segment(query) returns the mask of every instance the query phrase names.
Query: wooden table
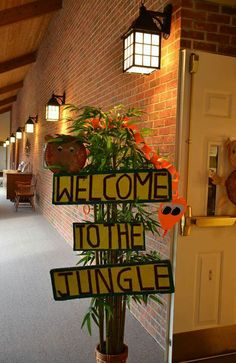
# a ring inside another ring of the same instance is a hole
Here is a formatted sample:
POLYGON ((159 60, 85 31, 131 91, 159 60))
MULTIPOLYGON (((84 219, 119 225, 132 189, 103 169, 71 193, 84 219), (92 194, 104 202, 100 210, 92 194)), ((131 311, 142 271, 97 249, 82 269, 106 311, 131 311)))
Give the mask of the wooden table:
POLYGON ((31 182, 32 177, 32 173, 26 172, 19 172, 16 170, 3 170, 3 186, 6 187, 6 198, 12 200, 10 201, 14 201, 15 197, 16 182, 31 182))

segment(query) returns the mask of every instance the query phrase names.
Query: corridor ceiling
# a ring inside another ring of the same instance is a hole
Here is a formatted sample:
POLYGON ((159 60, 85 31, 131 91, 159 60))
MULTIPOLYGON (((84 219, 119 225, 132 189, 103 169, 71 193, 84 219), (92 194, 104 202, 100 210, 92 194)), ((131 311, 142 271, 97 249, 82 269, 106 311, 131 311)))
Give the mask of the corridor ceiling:
POLYGON ((49 22, 55 11, 62 9, 62 0, 0 0, 0 37, 1 41, 0 46, 0 114, 11 110, 12 104, 17 100, 17 92, 23 85, 24 79, 31 65, 36 61, 38 48, 43 37, 47 29, 49 22))
MULTIPOLYGON (((38 48, 43 37, 47 29, 50 20, 55 12, 62 8, 62 0, 0 0, 0 37, 1 41, 0 46, 0 114, 11 110, 12 104, 16 101, 18 90, 23 87, 24 78, 32 64, 36 61, 38 48)), ((236 0, 205 0, 231 5, 235 5, 236 0)))

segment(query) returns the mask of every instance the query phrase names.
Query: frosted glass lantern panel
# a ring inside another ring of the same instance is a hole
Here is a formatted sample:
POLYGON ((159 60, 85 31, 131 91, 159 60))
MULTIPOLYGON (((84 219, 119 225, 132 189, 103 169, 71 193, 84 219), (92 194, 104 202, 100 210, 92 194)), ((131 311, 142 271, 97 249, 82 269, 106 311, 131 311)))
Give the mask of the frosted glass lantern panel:
POLYGON ((135 47, 135 53, 138 54, 142 54, 143 50, 142 51, 143 47, 142 44, 137 44, 136 42, 135 47))
POLYGON ((146 55, 150 55, 151 53, 151 49, 150 45, 146 45, 145 43, 144 48, 144 54, 146 55))
POLYGON ((155 45, 159 45, 160 41, 160 36, 155 34, 153 34, 152 37, 152 44, 155 45))
POLYGON ((54 106, 51 105, 47 106, 47 112, 46 117, 47 121, 57 121, 59 120, 60 108, 59 106, 54 106))
POLYGON ((159 56, 159 47, 157 46, 152 46, 152 55, 155 56, 159 56))
POLYGON ((151 60, 151 66, 154 67, 158 67, 159 65, 159 57, 152 57, 151 60))
POLYGON ((145 32, 144 37, 144 43, 147 44, 151 44, 151 34, 146 34, 145 32))
POLYGON ((142 56, 140 55, 135 55, 135 64, 140 65, 142 65, 142 56))
POLYGON ((138 43, 143 43, 143 33, 137 32, 136 33, 135 41, 138 43))

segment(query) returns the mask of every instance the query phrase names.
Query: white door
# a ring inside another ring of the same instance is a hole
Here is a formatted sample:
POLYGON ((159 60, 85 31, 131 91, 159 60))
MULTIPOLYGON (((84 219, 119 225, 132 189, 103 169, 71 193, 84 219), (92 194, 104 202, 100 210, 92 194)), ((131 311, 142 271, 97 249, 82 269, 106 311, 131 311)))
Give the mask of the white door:
MULTIPOLYGON (((236 206, 227 199, 225 186, 212 186, 209 181, 208 174, 210 169, 226 177, 234 170, 229 164, 225 147, 225 142, 228 137, 236 139, 236 58, 222 56, 200 52, 195 52, 199 59, 192 64, 192 75, 183 76, 182 93, 183 106, 180 110, 182 120, 179 138, 181 143, 180 150, 180 162, 179 166, 182 190, 192 211, 192 216, 214 216, 212 220, 202 221, 212 225, 218 217, 216 224, 223 223, 219 216, 236 216, 236 206)), ((174 333, 183 332, 218 326, 236 324, 236 224, 232 226, 216 227, 202 227, 192 226, 190 236, 178 237, 177 248, 174 314, 174 333)), ((191 54, 187 52, 185 56, 186 70, 188 65, 191 54)))

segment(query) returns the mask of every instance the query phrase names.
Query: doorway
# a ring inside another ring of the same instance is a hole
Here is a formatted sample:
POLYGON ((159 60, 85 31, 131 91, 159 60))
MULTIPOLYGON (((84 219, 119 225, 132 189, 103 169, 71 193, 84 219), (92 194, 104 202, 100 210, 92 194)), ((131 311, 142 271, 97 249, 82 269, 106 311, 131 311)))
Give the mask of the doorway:
POLYGON ((236 351, 236 342, 232 342, 232 335, 236 330, 236 274, 234 270, 236 250, 236 205, 230 201, 229 196, 226 191, 225 182, 236 166, 229 162, 229 146, 236 138, 236 58, 200 52, 193 53, 185 50, 181 52, 180 87, 179 107, 180 123, 178 139, 179 147, 179 169, 181 177, 181 194, 185 196, 189 206, 188 214, 182 224, 182 232, 186 236, 178 236, 176 248, 176 262, 174 312, 173 362, 177 362, 236 351), (215 185, 210 176, 215 173, 222 178, 221 185, 215 185), (211 344, 207 344, 208 336, 211 344))

